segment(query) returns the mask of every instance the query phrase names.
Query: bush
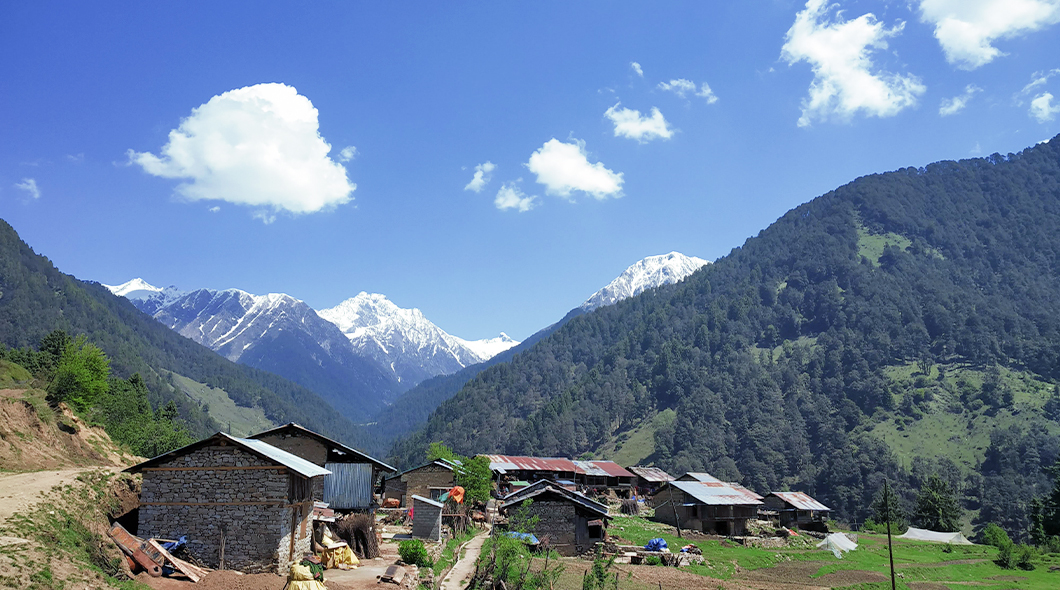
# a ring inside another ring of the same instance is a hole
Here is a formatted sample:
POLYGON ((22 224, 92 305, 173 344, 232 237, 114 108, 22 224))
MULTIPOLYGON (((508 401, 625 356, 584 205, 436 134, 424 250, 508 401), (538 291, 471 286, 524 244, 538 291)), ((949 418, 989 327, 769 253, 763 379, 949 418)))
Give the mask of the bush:
POLYGON ((986 545, 990 545, 995 547, 1000 548, 1006 545, 1011 545, 1012 541, 1007 534, 1001 527, 994 523, 989 523, 983 530, 981 534, 981 542, 986 545))
POLYGON ((433 567, 433 561, 426 548, 422 540, 413 540, 401 541, 399 544, 399 554, 402 561, 408 564, 416 564, 418 567, 427 568, 433 567))
POLYGON ((644 560, 644 565, 650 565, 655 566, 662 565, 662 561, 660 557, 653 555, 648 555, 644 560))
POLYGON ((1001 567, 1007 569, 1011 569, 1034 570, 1033 560, 1037 557, 1037 552, 1035 548, 1031 546, 1009 542, 999 548, 998 558, 994 561, 1001 567))

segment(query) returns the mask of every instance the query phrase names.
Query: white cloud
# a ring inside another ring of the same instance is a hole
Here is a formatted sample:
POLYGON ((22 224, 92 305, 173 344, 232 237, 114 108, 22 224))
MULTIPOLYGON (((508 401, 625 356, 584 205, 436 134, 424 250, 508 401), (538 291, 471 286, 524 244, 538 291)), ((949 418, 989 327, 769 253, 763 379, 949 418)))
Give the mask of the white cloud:
POLYGON ((614 133, 615 137, 624 136, 642 143, 645 143, 654 139, 669 139, 674 134, 658 108, 652 108, 650 117, 642 116, 639 111, 626 108, 618 108, 621 103, 617 103, 605 112, 605 116, 609 118, 615 126, 614 133))
POLYGON ((69 154, 66 155, 66 159, 74 163, 80 163, 84 162, 85 157, 83 153, 79 153, 75 155, 69 154))
POLYGON ((348 162, 356 158, 358 154, 358 149, 354 146, 347 146, 340 151, 337 158, 341 162, 348 162))
POLYGON ((1060 112, 1060 105, 1053 105, 1052 101, 1054 97, 1051 93, 1047 92, 1037 96, 1031 101, 1030 114, 1040 123, 1044 123, 1053 120, 1055 115, 1060 112))
POLYGON ((220 211, 220 207, 218 206, 213 206, 208 209, 208 211, 212 213, 216 213, 220 211))
POLYGON ((149 153, 128 152, 130 162, 140 165, 148 174, 185 180, 175 190, 188 200, 219 200, 260 209, 254 216, 269 224, 280 210, 302 215, 349 203, 356 186, 348 180, 345 167, 327 157, 331 147, 318 132, 318 110, 294 88, 284 84, 273 83, 255 85, 226 92, 199 106, 172 131, 159 156, 149 153))
POLYGON ((1035 89, 1046 84, 1050 78, 1060 73, 1060 68, 1047 71, 1039 71, 1032 74, 1033 81, 1029 83, 1021 90, 1020 94, 1028 94, 1035 89))
POLYGON ((14 187, 25 191, 34 199, 39 199, 41 195, 40 191, 35 179, 31 178, 23 178, 21 182, 14 184, 14 187))
POLYGON ((844 122, 860 111, 869 116, 887 117, 915 104, 917 97, 926 90, 916 76, 876 71, 870 56, 874 51, 888 48, 886 39, 900 33, 904 27, 904 22, 888 29, 878 22, 871 12, 852 20, 842 20, 841 12, 837 11, 833 22, 830 14, 834 6, 826 5, 826 0, 808 0, 805 9, 797 14, 795 22, 787 33, 781 56, 790 66, 803 60, 811 64, 814 74, 798 125, 802 127, 809 126, 813 120, 828 120, 832 117, 844 122))
POLYGON ((496 165, 488 161, 484 163, 475 166, 475 172, 472 179, 464 188, 464 190, 470 190, 477 193, 483 190, 486 184, 490 182, 492 178, 492 172, 496 169, 496 165))
POLYGON ((672 92, 683 98, 690 93, 706 99, 709 105, 715 103, 718 99, 708 84, 704 82, 701 86, 700 90, 697 91, 695 82, 681 78, 679 79, 674 79, 668 82, 662 82, 658 84, 658 88, 662 90, 672 92))
POLYGON ((708 104, 713 104, 718 101, 718 98, 707 83, 705 82, 701 84, 701 91, 696 92, 696 96, 698 96, 706 99, 708 104))
POLYGON ((948 62, 962 69, 973 70, 1004 54, 992 44, 999 39, 1011 38, 1030 33, 1060 22, 1060 0, 920 0, 921 21, 936 25, 934 34, 942 48, 948 62))
POLYGON ((982 90, 976 86, 969 83, 962 95, 948 99, 942 99, 939 112, 940 116, 948 116, 953 115, 963 110, 974 95, 982 90))
POLYGON ((515 209, 520 212, 526 212, 533 208, 536 204, 537 196, 526 196, 519 187, 516 182, 510 182, 502 185, 495 198, 494 203, 497 208, 501 210, 515 209))
POLYGON ((573 191, 582 191, 600 200, 610 197, 620 197, 624 174, 612 172, 599 162, 593 164, 589 163, 583 142, 575 139, 573 143, 565 143, 553 138, 532 154, 526 165, 529 170, 536 174, 538 183, 545 185, 547 193, 563 197, 570 198, 573 191))
POLYGON ((642 67, 638 62, 632 61, 634 62, 630 62, 630 66, 637 75, 642 78, 644 76, 642 67))

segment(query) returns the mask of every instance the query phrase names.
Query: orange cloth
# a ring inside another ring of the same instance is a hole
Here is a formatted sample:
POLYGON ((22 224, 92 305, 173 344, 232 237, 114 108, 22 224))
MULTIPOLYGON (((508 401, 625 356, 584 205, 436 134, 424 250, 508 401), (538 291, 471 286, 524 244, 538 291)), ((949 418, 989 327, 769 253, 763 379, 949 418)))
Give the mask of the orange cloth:
POLYGON ((462 504, 464 500, 465 492, 464 488, 460 486, 454 486, 449 492, 449 498, 453 500, 457 503, 462 504))

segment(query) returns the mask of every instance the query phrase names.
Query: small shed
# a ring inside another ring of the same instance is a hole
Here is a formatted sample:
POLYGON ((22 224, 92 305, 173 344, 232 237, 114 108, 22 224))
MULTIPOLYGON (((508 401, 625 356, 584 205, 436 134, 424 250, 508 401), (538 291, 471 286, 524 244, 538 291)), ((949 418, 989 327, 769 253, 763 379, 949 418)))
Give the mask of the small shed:
POLYGON ((441 526, 444 503, 417 495, 412 495, 413 515, 412 538, 417 539, 423 539, 438 542, 441 538, 441 526))
POLYGON ((814 523, 822 523, 828 520, 831 509, 813 498, 807 494, 800 492, 771 492, 763 500, 764 508, 778 512, 781 525, 786 527, 795 526, 804 526, 814 523))
POLYGON ((662 484, 676 479, 658 467, 632 466, 627 469, 637 477, 635 488, 639 496, 649 496, 655 493, 662 484))
POLYGON ((445 460, 439 459, 387 477, 384 481, 384 499, 398 499, 401 506, 406 507, 413 494, 435 500, 455 485, 455 471, 456 465, 445 460))
POLYGON ((330 471, 260 440, 237 438, 220 432, 210 437, 128 468, 126 472, 143 474, 137 532, 138 536, 175 539, 186 535, 188 551, 201 563, 212 568, 221 567, 249 572, 284 572, 305 553, 311 551, 312 531, 310 521, 313 504, 311 489, 330 471))
POLYGON ((720 481, 683 481, 679 479, 662 485, 652 498, 656 520, 688 529, 726 536, 740 536, 747 533, 746 521, 757 518, 758 509, 762 502, 757 495, 741 486, 736 487, 720 481))
POLYGON ((255 434, 250 437, 268 443, 326 469, 332 473, 319 481, 313 491, 313 499, 328 503, 331 508, 341 510, 368 509, 375 503, 375 492, 384 474, 396 471, 393 467, 364 453, 294 423, 290 423, 283 426, 255 434))
POLYGON ((510 517, 529 500, 533 500, 527 508, 528 517, 538 517, 538 521, 528 532, 532 534, 562 555, 573 556, 591 550, 595 543, 606 540, 606 529, 609 517, 607 507, 577 492, 568 490, 552 482, 542 480, 502 498, 500 511, 510 517))

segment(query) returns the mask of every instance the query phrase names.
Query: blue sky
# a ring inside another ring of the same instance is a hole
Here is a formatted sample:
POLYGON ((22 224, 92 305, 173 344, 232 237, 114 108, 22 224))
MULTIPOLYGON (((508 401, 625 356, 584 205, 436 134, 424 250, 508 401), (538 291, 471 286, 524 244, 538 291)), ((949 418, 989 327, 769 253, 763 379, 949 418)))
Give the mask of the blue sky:
POLYGON ((675 250, 711 260, 723 256, 791 208, 865 174, 943 160, 1017 151, 1060 133, 1060 0, 922 0, 895 2, 734 2, 367 3, 363 2, 147 3, 3 3, 0 17, 0 213, 30 245, 79 278, 114 284, 139 276, 155 284, 289 293, 320 309, 364 291, 383 293, 401 307, 417 307, 442 328, 463 338, 485 338, 504 331, 519 339, 556 320, 641 257, 675 250))

